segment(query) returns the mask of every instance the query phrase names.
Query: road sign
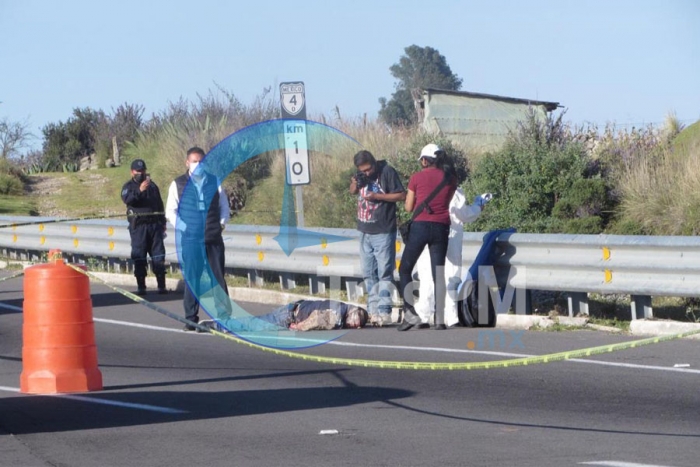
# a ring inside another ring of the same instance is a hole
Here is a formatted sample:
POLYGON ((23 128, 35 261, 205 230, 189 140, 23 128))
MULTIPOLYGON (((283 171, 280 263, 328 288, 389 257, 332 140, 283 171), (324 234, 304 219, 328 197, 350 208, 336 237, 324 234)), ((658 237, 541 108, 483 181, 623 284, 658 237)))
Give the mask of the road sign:
POLYGON ((286 180, 288 185, 302 185, 310 183, 310 176, 307 137, 306 126, 305 91, 303 82, 286 82, 280 84, 280 97, 282 118, 288 120, 284 122, 285 149, 286 163, 286 180))
POLYGON ((304 120, 289 120, 284 122, 285 128, 285 150, 287 174, 286 180, 288 185, 301 185, 310 183, 310 176, 308 152, 306 128, 306 124, 304 120))
POLYGON ((282 118, 306 119, 305 96, 304 82, 286 82, 280 84, 280 97, 282 112, 282 118))

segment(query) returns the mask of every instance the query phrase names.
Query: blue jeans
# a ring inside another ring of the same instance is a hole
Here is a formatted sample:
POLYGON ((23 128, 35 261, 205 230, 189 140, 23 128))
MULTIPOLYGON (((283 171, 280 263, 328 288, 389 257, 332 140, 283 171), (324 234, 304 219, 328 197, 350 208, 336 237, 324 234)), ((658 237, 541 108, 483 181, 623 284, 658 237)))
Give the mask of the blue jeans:
MULTIPOLYGON (((412 271, 426 245, 428 245, 431 262, 431 271, 434 283, 437 287, 436 274, 436 268, 445 265, 450 225, 432 222, 414 221, 412 225, 409 240, 403 252, 399 269, 400 289, 404 303, 404 319, 413 324, 418 324, 420 320, 413 306, 414 301, 413 290, 409 286, 412 282, 412 271)), ((437 289, 435 295, 436 304, 438 302, 437 289)))
POLYGON ((390 314, 392 309, 391 286, 392 288, 396 256, 396 230, 389 233, 372 234, 360 233, 360 258, 365 287, 368 293, 368 313, 373 314, 378 312, 390 314))

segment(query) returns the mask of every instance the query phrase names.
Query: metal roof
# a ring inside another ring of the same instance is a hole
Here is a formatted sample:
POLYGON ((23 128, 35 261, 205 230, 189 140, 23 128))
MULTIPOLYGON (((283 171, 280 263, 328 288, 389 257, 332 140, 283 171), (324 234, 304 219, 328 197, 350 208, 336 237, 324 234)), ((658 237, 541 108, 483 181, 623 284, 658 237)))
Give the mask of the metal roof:
POLYGON ((511 103, 531 105, 541 106, 545 107, 547 111, 553 111, 562 106, 557 102, 542 101, 494 95, 489 94, 447 90, 431 88, 425 88, 422 92, 430 94, 445 94, 481 99, 488 99, 511 103))

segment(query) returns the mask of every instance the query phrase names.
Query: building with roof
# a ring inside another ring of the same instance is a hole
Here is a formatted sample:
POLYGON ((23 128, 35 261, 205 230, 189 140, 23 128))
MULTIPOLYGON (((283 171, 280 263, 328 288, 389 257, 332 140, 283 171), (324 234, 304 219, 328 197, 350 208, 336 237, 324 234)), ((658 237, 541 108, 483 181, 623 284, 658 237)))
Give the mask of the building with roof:
POLYGON ((429 134, 443 135, 466 150, 484 152, 497 149, 502 146, 510 132, 517 129, 518 122, 524 121, 531 108, 537 117, 545 119, 547 115, 561 106, 558 102, 553 102, 507 97, 487 94, 433 89, 428 88, 421 91, 416 104, 423 127, 429 134))

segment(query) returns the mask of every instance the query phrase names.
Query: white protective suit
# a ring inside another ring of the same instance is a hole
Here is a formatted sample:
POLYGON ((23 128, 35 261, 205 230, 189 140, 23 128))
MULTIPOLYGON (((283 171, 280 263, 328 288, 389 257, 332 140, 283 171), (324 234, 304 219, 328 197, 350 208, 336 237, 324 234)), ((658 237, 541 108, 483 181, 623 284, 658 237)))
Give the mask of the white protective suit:
MULTIPOLYGON (((451 222, 445 266, 445 283, 449 292, 451 290, 455 292, 448 293, 445 299, 444 324, 450 326, 458 323, 456 295, 456 290, 462 279, 461 275, 462 255, 463 227, 464 223, 470 223, 477 219, 483 209, 476 199, 474 204, 467 205, 465 195, 461 189, 457 188, 449 206, 451 222)), ((414 306, 416 313, 420 316, 422 323, 429 323, 435 309, 434 283, 432 278, 430 256, 427 246, 418 259, 414 272, 417 271, 419 280, 419 298, 414 306)))

